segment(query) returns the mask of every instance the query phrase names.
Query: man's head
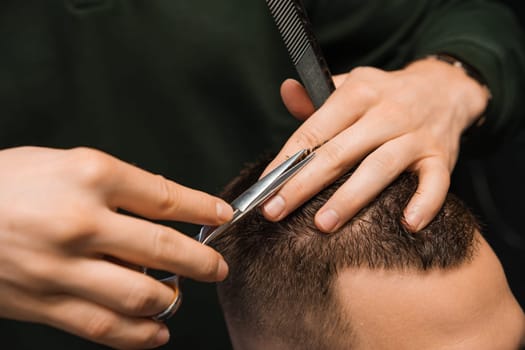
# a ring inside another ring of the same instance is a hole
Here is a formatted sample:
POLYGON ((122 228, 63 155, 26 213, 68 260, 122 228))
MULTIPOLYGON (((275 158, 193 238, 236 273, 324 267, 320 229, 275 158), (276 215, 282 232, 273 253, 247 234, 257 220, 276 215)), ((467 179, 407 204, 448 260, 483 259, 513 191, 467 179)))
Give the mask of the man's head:
MULTIPOLYGON (((214 244, 230 264, 230 276, 217 288, 234 346, 239 349, 373 349, 432 348, 444 341, 479 349, 480 340, 490 331, 494 332, 486 349, 511 349, 518 341, 524 326, 523 313, 509 290, 499 262, 479 233, 475 219, 460 201, 450 195, 435 219, 423 230, 415 234, 408 232, 402 223, 403 210, 417 186, 417 178, 411 174, 405 173, 336 233, 329 235, 321 233, 313 223, 314 214, 345 180, 350 172, 279 223, 268 222, 259 212, 252 212, 214 244)), ((222 196, 231 201, 257 180, 267 161, 261 161, 241 171, 241 175, 228 185, 222 196)))

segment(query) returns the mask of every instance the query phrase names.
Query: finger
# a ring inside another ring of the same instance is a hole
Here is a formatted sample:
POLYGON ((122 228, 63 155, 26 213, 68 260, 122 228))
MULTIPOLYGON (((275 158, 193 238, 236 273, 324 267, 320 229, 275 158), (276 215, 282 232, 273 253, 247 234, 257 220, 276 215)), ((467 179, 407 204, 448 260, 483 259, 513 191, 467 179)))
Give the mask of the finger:
POLYGON ((334 75, 333 78, 334 84, 336 87, 337 88, 341 86, 344 82, 348 76, 348 73, 344 74, 334 75))
POLYGON ((43 318, 45 323, 86 339, 118 349, 148 349, 157 347, 166 343, 169 339, 169 331, 164 324, 145 318, 134 318, 124 316, 97 304, 75 297, 62 295, 51 298, 45 298, 39 307, 47 313, 43 318))
POLYGON ((334 92, 323 105, 323 106, 310 117, 295 131, 275 158, 263 172, 263 176, 285 160, 291 155, 304 148, 308 149, 316 147, 331 139, 352 125, 360 117, 376 103, 376 96, 374 90, 360 82, 354 82, 346 83, 334 92))
POLYGON ((265 217, 270 220, 279 220, 283 218, 300 205, 331 183, 349 169, 366 155, 385 143, 402 135, 406 128, 402 123, 385 123, 385 112, 378 108, 374 108, 356 123, 316 150, 316 156, 299 172, 272 198, 263 205, 262 211, 265 217))
MULTIPOLYGON (((303 121, 310 117, 315 112, 315 108, 306 90, 301 83, 294 79, 286 79, 281 86, 281 95, 283 102, 290 113, 298 120, 303 121)), ((347 74, 333 76, 333 80, 336 87, 342 85, 347 76, 347 74)))
POLYGON ((82 258, 74 260, 65 268, 57 282, 58 286, 69 294, 97 303, 122 314, 137 317, 143 317, 155 315, 166 309, 173 301, 176 293, 171 288, 147 275, 137 271, 131 270, 104 260, 82 258))
POLYGON ((419 178, 419 183, 415 193, 409 202, 404 212, 404 220, 409 230, 416 232, 424 228, 436 215, 444 203, 450 184, 450 170, 439 158, 428 158, 421 161, 416 170, 419 178))
POLYGON ((293 79, 286 79, 281 86, 281 95, 283 102, 290 113, 298 120, 303 121, 310 117, 315 110, 315 108, 306 90, 297 80, 293 79))
POLYGON ((119 162, 115 170, 118 181, 114 181, 109 201, 111 206, 121 208, 152 219, 161 219, 180 220, 186 222, 214 225, 220 224, 230 219, 233 214, 232 208, 222 200, 208 194, 182 186, 159 175, 155 175, 123 162, 119 162))
POLYGON ((30 290, 24 285, 3 281, 1 285, 2 293, 0 304, 1 315, 2 319, 11 319, 21 321, 28 321, 33 322, 38 321, 38 313, 39 309, 35 307, 35 301, 39 299, 40 295, 37 295, 34 290, 30 290))
POLYGON ((338 229, 349 220, 372 200, 386 187, 394 180, 412 163, 415 156, 414 151, 414 143, 411 136, 407 136, 398 138, 386 143, 365 158, 348 180, 342 185, 317 213, 315 219, 315 224, 321 231, 329 233, 338 229))
POLYGON ((224 279, 228 272, 227 264, 218 252, 185 235, 165 226, 120 214, 109 212, 103 216, 104 230, 91 245, 91 249, 97 252, 112 256, 131 263, 169 272, 201 281, 219 281, 224 279))

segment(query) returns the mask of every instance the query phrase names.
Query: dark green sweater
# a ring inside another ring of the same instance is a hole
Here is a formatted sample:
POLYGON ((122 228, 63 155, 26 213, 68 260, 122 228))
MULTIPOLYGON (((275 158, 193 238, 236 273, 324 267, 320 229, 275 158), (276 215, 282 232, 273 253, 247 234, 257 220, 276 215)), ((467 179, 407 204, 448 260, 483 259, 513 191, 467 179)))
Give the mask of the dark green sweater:
MULTIPOLYGON (((278 149, 298 124, 287 114, 280 101, 279 86, 283 79, 297 76, 263 0, 185 0, 3 0, 0 6, 0 149, 21 145, 39 145, 53 147, 91 146, 187 185, 215 193, 248 161, 264 151, 278 149)), ((524 91, 525 41, 512 14, 501 5, 481 0, 401 0, 391 1, 320 0, 305 1, 314 27, 333 72, 343 72, 361 64, 391 69, 398 68, 410 61, 431 53, 444 52, 455 55, 477 68, 487 81, 494 96, 481 140, 486 144, 497 142, 523 120, 519 95, 524 91)), ((185 302, 179 314, 169 322, 173 330, 171 349, 223 349, 229 345, 212 286, 187 282, 185 302)), ((0 321, 2 341, 13 340, 16 349, 34 348, 76 349, 90 344, 46 328, 0 321)), ((185 227, 188 233, 195 228, 185 227)))

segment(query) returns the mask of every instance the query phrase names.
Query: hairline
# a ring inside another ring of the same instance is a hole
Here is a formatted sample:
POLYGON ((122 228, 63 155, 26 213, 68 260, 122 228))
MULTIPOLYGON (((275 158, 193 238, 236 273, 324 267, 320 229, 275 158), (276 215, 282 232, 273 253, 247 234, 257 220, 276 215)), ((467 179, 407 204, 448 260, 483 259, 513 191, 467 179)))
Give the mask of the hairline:
MULTIPOLYGON (((384 202, 374 203, 377 199, 373 201, 372 205, 364 209, 359 213, 348 223, 341 228, 337 233, 327 236, 318 230, 311 219, 314 215, 314 212, 325 203, 311 203, 318 201, 318 196, 311 199, 308 203, 304 205, 293 214, 278 223, 270 223, 265 220, 259 212, 251 213, 244 219, 244 223, 240 221, 237 234, 241 237, 233 237, 232 240, 241 242, 241 247, 250 251, 249 243, 245 242, 243 244, 243 239, 252 239, 252 237, 242 237, 243 228, 250 232, 263 232, 267 235, 266 239, 273 239, 278 240, 278 243, 271 247, 276 249, 291 248, 286 251, 291 251, 292 259, 298 254, 304 254, 303 249, 307 250, 313 246, 317 246, 316 242, 325 242, 321 246, 320 250, 326 253, 325 250, 333 250, 337 252, 338 243, 342 242, 341 245, 347 247, 351 244, 353 246, 349 250, 353 252, 360 252, 362 241, 375 236, 391 239, 394 235, 404 235, 409 238, 408 243, 412 238, 416 244, 418 240, 424 240, 424 235, 435 234, 435 230, 448 221, 456 219, 454 209, 458 209, 461 215, 469 212, 460 205, 454 197, 447 197, 446 203, 449 213, 440 212, 437 217, 441 216, 442 223, 434 224, 433 229, 424 230, 415 236, 407 236, 406 230, 396 222, 392 227, 395 227, 395 232, 384 233, 383 226, 377 225, 374 226, 374 220, 382 220, 373 215, 383 216, 382 205, 388 205, 388 195, 397 200, 397 194, 388 194, 388 189, 377 197, 380 199, 385 198, 384 202), (260 223, 261 227, 250 227, 250 222, 260 223), (302 222, 301 216, 309 217, 309 220, 302 222), (329 241, 321 241, 327 237, 331 237, 329 241), (367 229, 377 231, 366 233, 367 229)), ((397 260, 390 257, 388 249, 381 251, 381 244, 375 245, 369 242, 367 247, 376 249, 375 258, 370 258, 369 251, 363 251, 361 255, 356 253, 357 257, 338 256, 334 264, 333 256, 326 257, 326 263, 335 265, 327 267, 332 271, 324 275, 326 279, 321 287, 325 287, 330 294, 323 298, 317 294, 318 300, 313 302, 325 303, 320 305, 327 307, 331 310, 337 313, 338 322, 326 322, 325 328, 329 329, 338 328, 339 330, 350 329, 350 320, 351 316, 343 312, 344 309, 341 302, 337 296, 338 291, 335 287, 338 275, 346 268, 369 268, 373 270, 383 269, 392 270, 401 269, 399 270, 425 271, 436 269, 447 269, 462 265, 465 262, 472 258, 474 246, 463 241, 466 246, 466 250, 460 254, 460 258, 452 258, 448 260, 444 258, 440 260, 431 255, 427 256, 411 246, 405 249, 412 248, 411 253, 397 260), (377 257, 382 255, 383 260, 377 257), (330 302, 326 305, 326 300, 330 302)), ((264 265, 265 262, 272 262, 271 252, 256 252, 256 259, 264 259, 264 254, 269 254, 269 258, 264 261, 255 261, 247 268, 252 268, 254 264, 263 264, 264 273, 279 273, 279 268, 271 265, 264 265), (277 269, 272 272, 272 268, 277 269)), ((463 232, 467 237, 477 227, 470 222, 474 219, 471 217, 464 219, 468 223, 463 227, 451 228, 447 226, 445 228, 463 232)), ((285 269, 288 278, 294 278, 293 272, 299 273, 294 269, 296 265, 290 264, 285 269)), ((263 330, 266 326, 269 332, 279 329, 273 325, 264 325, 262 321, 257 330, 263 330)), ((237 327, 245 328, 245 332, 251 327, 246 325, 246 319, 239 321, 237 327)), ((322 312, 321 308, 312 308, 307 311, 312 312, 322 312)), ((291 310, 299 315, 299 310, 292 304, 291 310)), ((219 295, 226 291, 219 285, 219 295)), ((417 184, 417 180, 412 185, 412 194, 417 184)), ((298 336, 292 336, 292 341, 300 340, 298 336)), ((346 179, 338 179, 339 185, 334 185, 337 187, 346 179)), ((279 312, 279 307, 274 307, 273 312, 279 312)), ((252 312, 251 317, 257 317, 257 312, 252 312)), ((402 212, 397 215, 389 215, 393 217, 402 216, 402 212)), ((258 242, 267 245, 269 244, 264 240, 258 242)), ((411 195, 405 194, 407 202, 411 195)), ((284 300, 284 305, 287 302, 293 302, 293 300, 284 300)), ((227 304, 222 306, 231 309, 227 304)), ((422 245, 423 250, 429 248, 422 245)), ((283 299, 275 302, 283 303, 283 299)), ((253 247, 255 250, 264 248, 253 247)), ((302 299, 308 300, 303 294, 302 299)), ((237 261, 242 263, 242 259, 237 259, 237 261)), ((387 224, 392 226, 392 221, 387 224)), ((261 291, 255 291, 255 293, 261 293, 261 291)), ((404 179, 406 180, 407 176, 405 174, 404 179)), ((234 313, 235 310, 228 310, 234 313)), ((263 296, 266 291, 262 291, 263 296)), ((314 291, 311 295, 316 295, 314 291)), ((262 308, 259 304, 260 312, 262 308)), ((320 321, 325 321, 322 317, 320 321)), ((235 273, 235 270, 229 273, 235 273)), ((266 308, 264 311, 269 312, 266 308)))

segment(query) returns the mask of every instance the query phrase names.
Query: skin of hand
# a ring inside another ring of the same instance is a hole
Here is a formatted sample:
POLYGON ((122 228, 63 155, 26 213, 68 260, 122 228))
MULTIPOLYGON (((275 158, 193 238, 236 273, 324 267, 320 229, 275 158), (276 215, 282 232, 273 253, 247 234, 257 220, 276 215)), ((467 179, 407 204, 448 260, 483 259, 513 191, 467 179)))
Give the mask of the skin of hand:
POLYGON ((278 194, 264 204, 263 213, 267 219, 275 221, 280 220, 356 164, 361 162, 353 175, 315 215, 315 225, 324 232, 333 232, 346 222, 379 193, 403 171, 408 170, 418 174, 419 182, 417 190, 404 211, 405 223, 408 229, 415 232, 425 227, 432 219, 442 205, 449 187, 451 173, 458 157, 461 135, 484 111, 490 97, 489 91, 460 68, 432 58, 426 58, 412 63, 401 70, 387 71, 369 67, 359 67, 346 74, 333 77, 337 88, 320 109, 315 110, 304 88, 295 80, 287 80, 282 84, 281 93, 284 103, 292 115, 304 122, 293 134, 265 171, 263 175, 296 151, 302 148, 312 148, 320 145, 313 160, 283 187, 278 194))
POLYGON ((21 147, 0 151, 0 317, 46 324, 114 348, 138 349, 158 347, 169 340, 169 332, 163 323, 153 321, 150 317, 164 310, 174 299, 174 291, 156 279, 124 266, 145 266, 178 274, 203 281, 219 281, 226 277, 228 268, 221 255, 210 248, 170 228, 141 218, 175 220, 203 224, 218 225, 232 218, 232 208, 220 199, 196 190, 192 190, 123 162, 102 152, 86 148, 65 150, 31 147, 21 147), (118 208, 137 214, 137 218, 119 213, 118 208))

